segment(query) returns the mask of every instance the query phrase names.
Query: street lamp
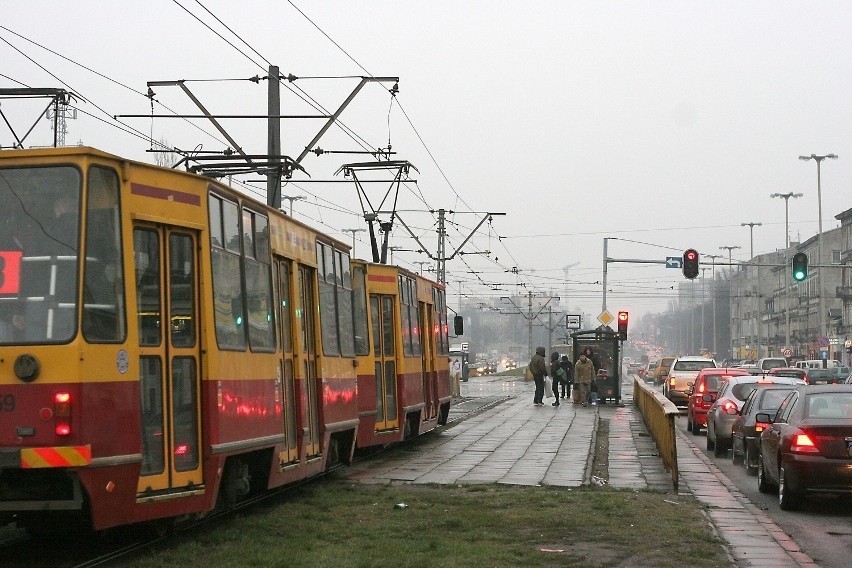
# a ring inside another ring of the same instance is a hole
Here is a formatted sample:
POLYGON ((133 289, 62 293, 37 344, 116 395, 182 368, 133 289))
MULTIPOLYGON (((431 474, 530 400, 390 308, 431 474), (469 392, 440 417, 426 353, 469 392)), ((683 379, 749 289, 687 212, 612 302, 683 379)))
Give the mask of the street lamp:
POLYGON ((786 319, 786 334, 785 343, 787 348, 791 348, 790 329, 789 284, 787 278, 789 272, 786 268, 789 264, 789 199, 802 197, 803 193, 797 193, 789 192, 787 193, 774 193, 770 194, 770 198, 783 198, 785 201, 785 268, 782 272, 784 280, 785 305, 786 319))
POLYGON ((365 231, 365 229, 361 228, 350 228, 348 229, 340 229, 345 233, 351 233, 352 235, 352 255, 354 258, 355 240, 356 233, 365 231))
POLYGON ((713 286, 712 290, 713 298, 713 347, 714 359, 717 352, 717 343, 716 312, 716 290, 717 290, 715 282, 715 262, 716 258, 719 258, 719 255, 704 255, 712 259, 712 276, 713 286))
MULTIPOLYGON (((761 332, 761 299, 760 290, 761 286, 760 275, 760 264, 758 261, 757 266, 757 279, 756 310, 756 335, 755 333, 756 358, 760 358, 761 332)), ((741 223, 741 226, 748 226, 750 230, 750 262, 754 261, 753 238, 753 230, 755 226, 762 226, 762 222, 751 222, 747 223, 741 223)))
POLYGON ((824 302, 823 299, 824 294, 823 287, 824 278, 822 269, 818 266, 822 264, 822 221, 821 198, 821 163, 825 158, 836 159, 839 157, 835 154, 820 155, 812 154, 810 156, 800 155, 799 160, 816 160, 817 168, 818 194, 818 259, 816 264, 818 268, 817 272, 818 299, 820 336, 825 336, 826 332, 824 302))
MULTIPOLYGON (((728 251, 729 263, 729 270, 732 263, 732 255, 731 257, 732 250, 742 248, 739 246, 720 246, 719 249, 728 251)), ((731 337, 731 356, 734 357, 733 341, 734 343, 734 335, 732 332, 731 337)), ((736 313, 739 315, 740 311, 740 303, 738 300, 736 313)), ((732 298, 734 293, 733 287, 730 287, 729 292, 732 298)), ((742 331, 742 320, 740 316, 740 329, 737 331, 742 331)), ((731 306, 733 303, 731 301, 731 306)), ((737 355, 739 358, 739 353, 737 355)))
POLYGON ((293 202, 296 201, 306 199, 306 196, 302 195, 293 196, 283 195, 282 194, 281 199, 285 199, 290 201, 289 215, 292 217, 293 215, 293 202))

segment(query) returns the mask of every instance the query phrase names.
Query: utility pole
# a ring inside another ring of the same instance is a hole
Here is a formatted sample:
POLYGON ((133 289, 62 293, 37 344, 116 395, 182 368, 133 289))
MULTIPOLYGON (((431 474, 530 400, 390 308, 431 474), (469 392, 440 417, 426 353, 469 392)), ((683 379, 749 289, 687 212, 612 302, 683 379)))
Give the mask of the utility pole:
POLYGON ((279 199, 285 199, 290 202, 289 213, 290 217, 293 217, 293 202, 295 201, 307 199, 304 195, 291 196, 285 195, 281 195, 279 199))
POLYGON ((281 207, 281 181, 282 177, 281 160, 281 140, 280 131, 281 127, 280 110, 280 97, 279 66, 270 65, 267 79, 268 87, 268 116, 267 120, 268 132, 268 147, 267 151, 270 167, 267 173, 267 204, 278 211, 281 207))
POLYGON ((345 233, 352 233, 352 255, 354 258, 355 241, 356 233, 366 231, 362 228, 350 228, 341 230, 345 233))
POLYGON ((705 255, 712 259, 712 276, 713 286, 712 290, 713 298, 713 305, 712 309, 713 313, 713 347, 714 359, 717 353, 717 336, 716 319, 717 321, 716 312, 716 293, 717 291, 715 275, 715 262, 716 258, 719 258, 719 255, 705 255))
POLYGON ((511 297, 501 297, 502 300, 508 300, 513 306, 517 310, 517 314, 522 316, 527 320, 528 328, 528 358, 531 358, 533 353, 532 340, 532 325, 534 320, 540 315, 553 299, 557 298, 559 297, 550 297, 533 315, 532 299, 534 295, 532 291, 527 291, 527 313, 524 313, 511 297))
MULTIPOLYGON (((739 246, 720 246, 719 249, 728 251, 729 263, 728 261, 729 271, 732 264, 732 250, 742 248, 739 246)), ((732 308, 733 304, 734 291, 732 286, 730 284, 733 280, 729 278, 729 294, 730 295, 729 302, 732 308)), ((731 333, 731 351, 732 359, 734 356, 734 341, 739 339, 735 338, 733 333, 731 333)), ((739 300, 738 305, 737 313, 740 313, 739 306, 739 300)), ((741 319, 740 321, 740 327, 742 324, 741 319)), ((739 358, 739 353, 736 357, 739 358)))
MULTIPOLYGON (((757 266, 756 316, 755 340, 754 343, 756 347, 756 359, 760 358, 761 338, 761 291, 760 268, 760 264, 758 261, 757 266)), ((750 230, 750 262, 754 262, 753 237, 753 230, 755 226, 762 226, 762 223, 758 222, 750 222, 748 223, 741 223, 741 226, 748 226, 750 230)))

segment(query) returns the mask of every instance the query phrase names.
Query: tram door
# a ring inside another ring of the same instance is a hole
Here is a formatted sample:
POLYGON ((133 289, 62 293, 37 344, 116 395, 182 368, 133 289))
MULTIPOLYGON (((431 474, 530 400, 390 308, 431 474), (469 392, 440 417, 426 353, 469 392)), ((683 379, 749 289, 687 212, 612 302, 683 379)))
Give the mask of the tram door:
POLYGON ((277 278, 279 335, 281 339, 281 357, 278 373, 278 392, 282 410, 283 428, 285 437, 284 450, 279 456, 281 464, 296 462, 299 458, 297 436, 295 372, 293 330, 294 307, 291 276, 292 272, 291 263, 285 259, 276 259, 275 265, 277 278))
POLYGON ((198 312, 197 233, 177 227, 141 224, 134 227, 134 256, 137 297, 137 324, 139 336, 142 454, 142 464, 138 486, 138 493, 165 492, 190 489, 203 484, 200 453, 199 368, 198 312))
POLYGON ((437 394, 436 390, 437 386, 435 363, 435 351, 432 315, 432 309, 424 302, 418 303, 420 337, 422 342, 422 378, 425 408, 423 415, 423 420, 433 419, 437 413, 437 394))
POLYGON ((305 403, 303 429, 305 433, 304 442, 307 456, 317 456, 320 452, 319 418, 318 413, 316 334, 316 322, 315 317, 316 311, 315 292, 315 270, 305 266, 298 267, 301 316, 301 356, 303 363, 303 371, 304 397, 305 403))
POLYGON ((370 294, 370 305, 373 334, 373 350, 375 365, 376 403, 376 430, 386 430, 398 428, 396 380, 395 345, 394 306, 394 297, 390 295, 370 294))

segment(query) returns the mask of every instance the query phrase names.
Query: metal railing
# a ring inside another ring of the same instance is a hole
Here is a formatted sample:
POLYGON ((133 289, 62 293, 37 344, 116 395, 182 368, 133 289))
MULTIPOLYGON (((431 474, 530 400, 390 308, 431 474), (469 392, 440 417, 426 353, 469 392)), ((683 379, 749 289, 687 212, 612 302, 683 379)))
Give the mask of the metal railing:
POLYGON ((675 427, 675 419, 679 414, 678 408, 670 401, 655 390, 647 386, 640 379, 634 379, 634 387, 633 392, 634 402, 639 408, 646 426, 655 442, 664 465, 671 473, 674 489, 677 490, 679 477, 675 427))

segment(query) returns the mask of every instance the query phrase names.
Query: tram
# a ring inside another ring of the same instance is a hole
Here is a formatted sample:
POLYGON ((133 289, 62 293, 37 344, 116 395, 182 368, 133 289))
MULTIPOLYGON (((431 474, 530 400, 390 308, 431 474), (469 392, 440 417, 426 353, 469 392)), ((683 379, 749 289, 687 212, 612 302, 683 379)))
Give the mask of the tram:
POLYGON ((350 460, 357 448, 389 444, 433 429, 447 420, 451 399, 445 287, 404 269, 350 258, 349 246, 207 177, 132 161, 87 147, 0 151, 0 401, 0 522, 12 522, 34 531, 79 525, 96 530, 142 522, 165 523, 231 506, 246 496, 319 474, 335 464, 350 460))

